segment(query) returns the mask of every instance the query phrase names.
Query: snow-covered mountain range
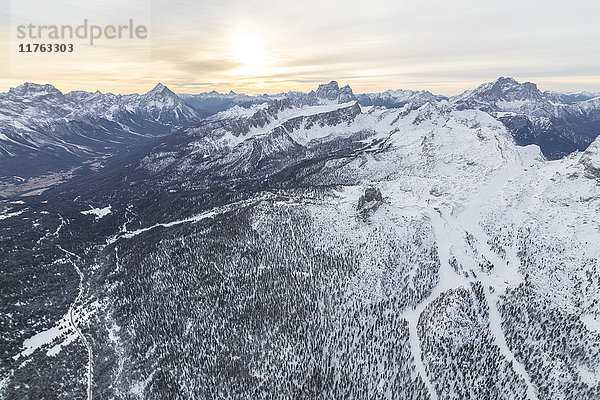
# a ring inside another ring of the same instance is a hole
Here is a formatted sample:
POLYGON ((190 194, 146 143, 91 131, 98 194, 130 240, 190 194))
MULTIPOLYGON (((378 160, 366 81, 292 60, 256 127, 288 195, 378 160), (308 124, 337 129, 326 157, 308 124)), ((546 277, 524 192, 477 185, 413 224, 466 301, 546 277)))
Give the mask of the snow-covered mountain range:
POLYGON ((317 105, 354 99, 353 91, 347 86, 339 90, 335 81, 309 93, 291 92, 274 95, 252 96, 232 93, 224 94, 213 92, 196 95, 177 95, 161 83, 146 94, 116 95, 109 93, 75 91, 64 94, 51 85, 27 83, 0 94, 0 195, 20 194, 36 189, 43 189, 58 182, 104 166, 107 160, 136 150, 150 143, 156 138, 170 133, 177 129, 197 123, 203 118, 234 107, 248 108, 253 105, 270 103, 278 99, 288 98, 296 105, 317 105))
POLYGON ((425 104, 439 104, 449 101, 452 107, 459 110, 474 109, 485 111, 504 123, 519 145, 538 144, 546 158, 558 159, 574 151, 585 149, 600 132, 600 98, 591 93, 569 94, 542 92, 532 83, 520 83, 511 78, 501 78, 460 95, 448 98, 425 91, 396 90, 355 95, 349 86, 340 87, 335 81, 319 86, 316 91, 255 95, 210 92, 193 95, 177 95, 160 83, 146 94, 116 95, 109 93, 75 91, 64 94, 52 86, 27 83, 0 94, 0 191, 2 195, 20 194, 35 189, 41 190, 55 183, 102 167, 110 160, 141 148, 160 136, 181 128, 198 123, 204 118, 235 107, 246 109, 287 99, 296 107, 324 105, 357 101, 363 106, 415 109, 425 104))
POLYGON ((118 95, 77 91, 64 94, 51 85, 26 83, 5 93, 0 93, 0 174, 4 179, 15 175, 26 178, 50 171, 79 167, 85 162, 96 161, 139 146, 157 136, 168 134, 173 130, 199 121, 197 113, 166 87, 160 84, 146 94, 118 95))
POLYGON ((590 400, 600 398, 600 235, 600 137, 584 150, 556 160, 548 160, 536 145, 521 146, 498 113, 536 114, 534 103, 545 103, 552 94, 539 94, 533 85, 499 81, 453 98, 393 108, 360 105, 350 91, 330 82, 312 93, 283 96, 245 107, 237 105, 160 139, 158 143, 91 177, 59 185, 35 197, 2 201, 0 211, 3 287, 0 393, 4 398, 79 397, 125 399, 273 398, 590 400))
POLYGON ((546 157, 552 159, 559 159, 575 151, 583 151, 600 133, 600 95, 588 92, 564 94, 539 90, 535 84, 529 82, 521 83, 512 78, 501 77, 495 81, 483 84, 474 89, 450 98, 433 94, 427 91, 391 90, 380 93, 354 94, 348 85, 340 89, 337 82, 333 81, 326 85, 320 85, 316 92, 290 92, 273 95, 264 95, 254 96, 211 93, 183 96, 190 105, 197 104, 208 97, 212 99, 222 99, 225 103, 218 111, 226 109, 225 105, 231 106, 235 105, 247 107, 253 104, 259 104, 277 99, 289 98, 295 105, 315 105, 330 101, 347 102, 355 99, 363 106, 376 106, 390 108, 400 108, 408 106, 411 110, 427 103, 451 102, 452 107, 460 110, 475 109, 485 111, 499 120, 508 128, 519 145, 537 144, 546 157))

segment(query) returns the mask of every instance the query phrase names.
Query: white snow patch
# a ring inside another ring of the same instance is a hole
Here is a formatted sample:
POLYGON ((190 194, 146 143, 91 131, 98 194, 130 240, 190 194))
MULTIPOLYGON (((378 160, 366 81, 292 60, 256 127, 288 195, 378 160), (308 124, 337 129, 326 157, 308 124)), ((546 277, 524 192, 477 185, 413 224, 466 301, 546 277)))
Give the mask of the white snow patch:
POLYGON ((95 219, 97 220, 102 218, 111 213, 111 207, 109 204, 109 206, 102 208, 93 208, 89 210, 85 211, 82 211, 81 214, 88 215, 95 215, 95 219))
POLYGON ((0 215, 0 220, 2 220, 7 219, 12 217, 17 216, 25 212, 27 210, 25 209, 17 212, 9 213, 0 215))
POLYGON ((591 370, 585 367, 580 365, 578 368, 578 372, 580 377, 583 382, 590 386, 596 386, 600 380, 600 366, 597 366, 591 370))
POLYGON ((52 357, 57 355, 61 351, 63 347, 67 346, 77 339, 78 337, 76 333, 72 332, 68 334, 68 335, 64 340, 51 348, 46 352, 46 355, 52 357))
POLYGON ((64 334, 70 331, 70 333, 64 341, 54 346, 48 350, 47 355, 55 355, 60 351, 61 347, 70 343, 74 340, 69 337, 76 334, 71 330, 67 314, 61 320, 49 329, 38 333, 24 341, 22 346, 23 350, 12 358, 16 360, 21 357, 27 357, 34 353, 36 350, 49 345, 64 334))
POLYGON ((595 332, 600 333, 600 319, 597 315, 589 314, 585 314, 580 317, 580 319, 584 324, 588 330, 595 332))

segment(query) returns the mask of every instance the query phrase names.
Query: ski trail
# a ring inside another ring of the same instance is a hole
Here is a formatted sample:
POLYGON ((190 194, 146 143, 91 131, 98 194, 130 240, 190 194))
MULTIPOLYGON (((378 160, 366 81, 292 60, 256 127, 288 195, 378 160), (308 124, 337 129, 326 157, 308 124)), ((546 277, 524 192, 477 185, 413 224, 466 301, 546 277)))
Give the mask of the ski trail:
POLYGON ((425 369, 422 358, 420 343, 418 336, 417 324, 421 313, 436 297, 431 296, 431 300, 421 303, 418 307, 413 310, 405 312, 404 317, 407 320, 409 329, 409 342, 411 353, 413 357, 416 373, 420 376, 426 387, 431 400, 438 400, 437 392, 431 383, 425 369))
MULTIPOLYGON (((478 223, 474 222, 468 229, 471 234, 477 239, 477 251, 495 266, 489 273, 479 273, 478 278, 482 283, 489 310, 488 314, 490 329, 495 342, 506 359, 511 362, 515 371, 525 383, 527 388, 527 399, 532 400, 537 400, 537 395, 528 373, 523 364, 516 359, 513 353, 508 346, 502 326, 502 318, 498 309, 498 304, 500 295, 505 293, 509 286, 515 286, 519 284, 523 278, 518 269, 519 264, 514 247, 507 250, 507 260, 504 260, 491 250, 487 242, 488 236, 481 228, 478 223), (493 294, 490 290, 490 287, 494 288, 493 294)), ((469 220, 467 217, 463 220, 469 220)))
POLYGON ((502 318, 498 309, 499 296, 507 291, 508 286, 516 286, 522 281, 522 277, 518 270, 519 261, 516 258, 516 253, 512 248, 508 262, 499 257, 496 253, 493 252, 487 243, 487 236, 479 226, 476 228, 472 226, 470 231, 477 239, 479 244, 478 249, 481 254, 493 263, 494 267, 488 274, 484 273, 478 274, 478 278, 482 283, 489 309, 488 313, 489 327, 495 342, 506 359, 511 362, 515 371, 525 383, 527 388, 527 399, 532 400, 537 400, 537 394, 531 382, 530 377, 523 364, 516 359, 513 353, 508 346, 502 326, 502 318), (494 288, 493 294, 490 290, 490 287, 494 288), (481 231, 473 233, 473 231, 481 231))
MULTIPOLYGON (((84 276, 80 269, 75 262, 71 261, 72 266, 73 266, 80 278, 78 295, 69 308, 69 320, 71 325, 83 343, 87 350, 88 354, 87 383, 87 400, 92 400, 92 393, 93 361, 93 354, 92 347, 75 322, 74 312, 75 306, 81 299, 83 295, 83 284, 84 276)), ((69 255, 80 259, 77 255, 64 249, 59 245, 57 245, 60 250, 69 255)))
POLYGON ((439 281, 429 297, 411 310, 404 313, 409 326, 409 342, 416 370, 421 376, 432 400, 437 400, 437 394, 427 375, 423 362, 422 352, 418 335, 418 322, 423 311, 444 292, 450 289, 469 285, 471 281, 480 280, 484 287, 487 301, 489 305, 489 325, 494 341, 507 361, 511 362, 515 371, 526 384, 528 400, 537 400, 537 395, 529 376, 522 363, 518 362, 509 348, 501 325, 502 319, 497 306, 499 296, 510 286, 517 284, 523 278, 518 270, 519 262, 514 248, 510 248, 510 261, 503 260, 488 246, 488 236, 479 224, 481 207, 484 205, 504 187, 508 181, 522 171, 522 164, 518 156, 513 160, 506 160, 510 164, 506 170, 490 179, 486 185, 459 210, 448 204, 444 204, 433 211, 429 210, 428 214, 435 233, 440 262, 439 281), (449 263, 451 249, 459 250, 466 245, 464 238, 466 232, 471 233, 476 239, 479 253, 495 265, 490 274, 478 273, 476 278, 468 278, 456 273, 449 263), (495 288, 494 293, 490 293, 489 286, 495 288))
POLYGON ((502 319, 497 306, 498 296, 490 293, 488 285, 484 285, 484 293, 485 293, 489 308, 489 320, 490 328, 496 344, 502 353, 512 365, 515 371, 525 382, 527 390, 527 399, 532 400, 537 400, 537 396, 530 379, 529 375, 525 369, 524 365, 515 359, 514 355, 507 345, 506 339, 501 325, 502 319))
POLYGON ((439 280, 436 286, 428 297, 411 310, 407 310, 404 314, 404 318, 407 320, 409 328, 409 341, 411 353, 413 357, 416 371, 421 377, 430 395, 431 400, 438 400, 438 395, 428 376, 423 362, 422 353, 420 342, 418 335, 418 325, 419 319, 423 311, 443 293, 448 290, 468 284, 468 280, 456 274, 449 263, 450 255, 449 249, 452 247, 450 241, 452 237, 457 237, 449 229, 448 225, 442 217, 443 209, 439 209, 439 211, 433 211, 429 213, 429 217, 435 232, 439 261, 440 261, 439 280))
MULTIPOLYGON (((514 244, 507 249, 507 260, 503 259, 491 249, 488 243, 489 236, 480 225, 481 212, 482 206, 489 204, 491 198, 496 197, 511 179, 523 169, 516 163, 495 177, 466 204, 464 209, 456 219, 458 226, 462 228, 464 232, 468 232, 476 238, 475 246, 478 253, 492 263, 494 267, 488 273, 477 271, 477 279, 482 283, 488 306, 489 329, 501 353, 513 366, 514 371, 526 384, 528 400, 537 400, 537 394, 531 381, 530 377, 523 364, 517 360, 508 346, 502 326, 502 318, 498 309, 498 301, 501 294, 505 293, 508 287, 519 285, 523 278, 518 268, 519 262, 514 244), (490 292, 490 286, 495 290, 490 292)), ((512 214, 512 220, 507 222, 515 223, 522 213, 523 204, 512 214)))

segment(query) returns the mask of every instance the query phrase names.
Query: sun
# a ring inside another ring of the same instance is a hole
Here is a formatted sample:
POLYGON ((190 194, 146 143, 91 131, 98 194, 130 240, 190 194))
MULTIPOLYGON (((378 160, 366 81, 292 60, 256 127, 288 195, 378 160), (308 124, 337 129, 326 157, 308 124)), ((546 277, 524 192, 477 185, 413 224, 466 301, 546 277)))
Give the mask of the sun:
POLYGON ((260 75, 266 73, 266 69, 268 65, 268 54, 264 49, 257 35, 246 33, 238 33, 230 38, 230 45, 231 59, 240 66, 235 69, 235 73, 241 75, 260 75))

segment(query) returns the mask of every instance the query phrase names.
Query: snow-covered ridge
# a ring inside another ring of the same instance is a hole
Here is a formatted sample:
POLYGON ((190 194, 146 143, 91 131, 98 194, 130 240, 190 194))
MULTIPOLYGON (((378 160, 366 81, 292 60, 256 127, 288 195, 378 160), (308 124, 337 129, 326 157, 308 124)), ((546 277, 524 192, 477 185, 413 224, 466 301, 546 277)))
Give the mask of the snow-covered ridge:
POLYGON ((53 119, 64 118, 68 120, 74 120, 86 118, 105 118, 112 121, 117 120, 121 114, 125 113, 152 115, 159 121, 163 120, 168 124, 173 124, 172 120, 167 118, 168 116, 175 120, 187 118, 192 120, 196 118, 195 112, 188 106, 184 104, 178 96, 165 86, 160 83, 146 94, 117 95, 110 93, 75 91, 64 94, 51 85, 40 85, 32 83, 26 83, 15 88, 11 88, 8 93, 0 93, 0 116, 16 118, 23 114, 29 117, 45 117, 48 123, 53 119))
MULTIPOLYGON (((338 104, 334 103, 311 106, 294 106, 287 98, 281 101, 277 100, 268 105, 255 105, 246 109, 236 107, 207 118, 199 128, 191 128, 183 134, 198 135, 202 137, 195 146, 202 148, 207 144, 219 149, 227 147, 233 147, 249 139, 264 135, 279 129, 283 129, 290 132, 296 129, 306 121, 317 118, 325 118, 329 115, 336 114, 342 115, 347 110, 353 115, 360 114, 361 110, 356 101, 338 104)), ((332 126, 337 122, 329 121, 321 125, 326 127, 332 135, 332 126)))
POLYGON ((428 91, 417 91, 397 89, 398 90, 389 90, 379 93, 370 93, 358 94, 357 98, 360 104, 366 106, 382 106, 390 108, 402 107, 408 104, 412 104, 415 107, 419 107, 428 102, 435 102, 448 99, 445 96, 435 95, 428 91))

